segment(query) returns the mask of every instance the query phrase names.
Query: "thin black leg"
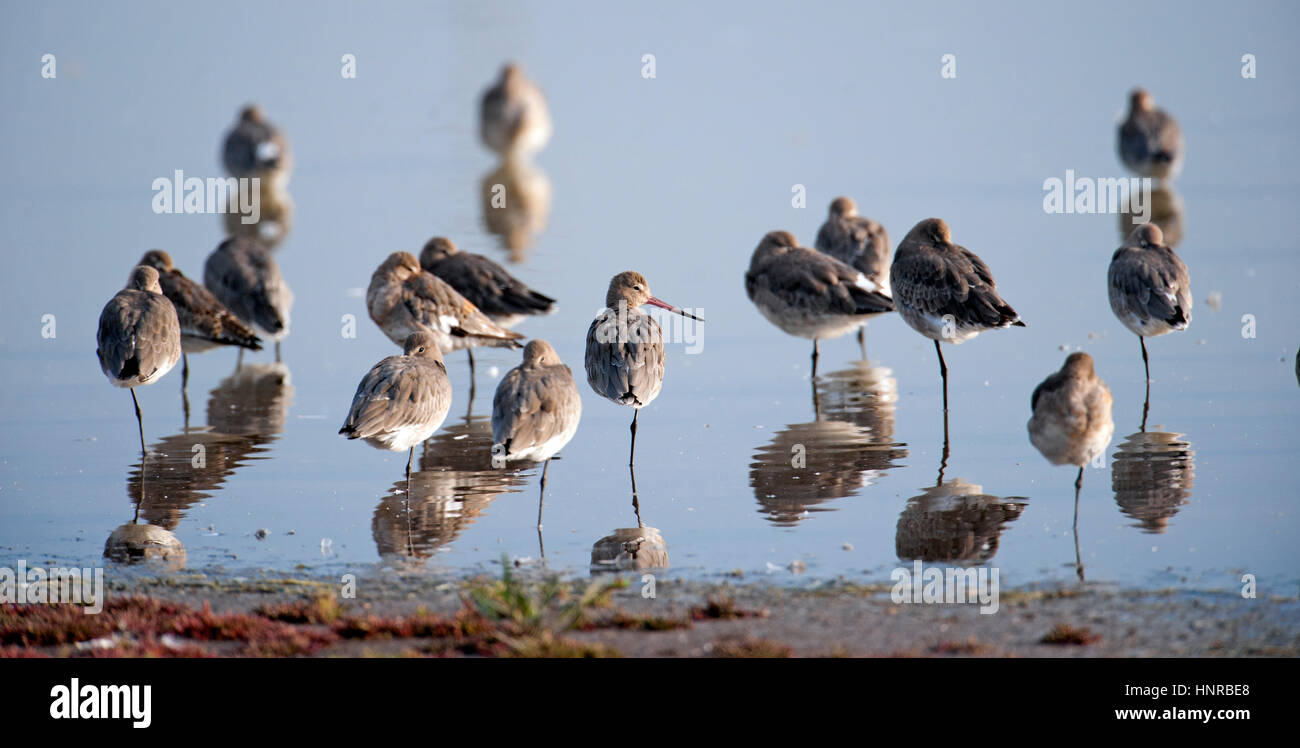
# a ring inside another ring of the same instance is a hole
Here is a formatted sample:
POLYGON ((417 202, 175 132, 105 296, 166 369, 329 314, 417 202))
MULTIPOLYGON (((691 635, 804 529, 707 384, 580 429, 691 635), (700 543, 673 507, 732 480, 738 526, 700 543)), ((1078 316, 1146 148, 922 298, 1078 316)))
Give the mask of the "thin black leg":
POLYGON ((867 360, 867 354, 865 346, 865 322, 864 325, 858 329, 857 338, 859 343, 862 360, 867 360))
POLYGON ((244 354, 244 350, 241 346, 238 351, 236 371, 239 371, 242 367, 242 362, 244 354))
POLYGON ((281 345, 279 341, 276 341, 275 346, 275 362, 280 364, 281 360, 281 345))
POLYGON ((182 395, 183 405, 184 427, 187 432, 189 428, 190 406, 187 389, 189 368, 188 370, 188 356, 183 351, 182 356, 183 365, 182 376, 182 395))
POLYGON ((941 456, 941 462, 936 483, 936 487, 942 484, 947 462, 950 456, 950 447, 948 415, 945 408, 943 419, 944 433, 944 438, 941 456))
POLYGON ((138 400, 134 392, 134 388, 130 389, 138 424, 140 443, 142 455, 147 455, 147 451, 143 434, 142 417, 141 410, 138 404, 138 400))
POLYGON ((1143 337, 1139 336, 1140 343, 1144 365, 1144 372, 1148 381, 1150 380, 1149 369, 1149 361, 1147 349, 1145 347, 1145 341, 1143 337))
POLYGON ((948 382, 947 380, 948 372, 939 341, 935 340, 935 344, 936 352, 938 356, 943 386, 943 408, 946 416, 948 409, 948 382))
POLYGON ((644 526, 639 513, 639 502, 635 479, 634 467, 629 464, 629 471, 631 482, 632 503, 639 528, 644 526))
POLYGON ((543 470, 540 481, 539 501, 537 527, 540 555, 543 560, 545 556, 543 538, 543 511, 547 472, 549 468, 550 458, 544 462, 543 470))
POLYGON ((1146 423, 1149 411, 1150 389, 1149 363, 1147 350, 1145 347, 1145 341, 1143 337, 1139 336, 1144 363, 1145 381, 1145 393, 1142 420, 1140 430, 1145 432, 1146 423))
POLYGON ((634 466, 635 444, 637 429, 637 418, 639 414, 639 409, 634 409, 634 417, 630 425, 631 439, 631 444, 629 460, 629 467, 634 466))
POLYGON ((811 357, 812 370, 810 375, 814 378, 816 377, 818 358, 819 358, 818 341, 815 337, 813 343, 813 349, 811 357))
POLYGON ((1083 473, 1084 469, 1081 465, 1075 484, 1075 495, 1073 527, 1074 541, 1076 553, 1076 571, 1080 582, 1085 581, 1084 569, 1081 560, 1078 531, 1078 512, 1080 491, 1083 483, 1083 473))

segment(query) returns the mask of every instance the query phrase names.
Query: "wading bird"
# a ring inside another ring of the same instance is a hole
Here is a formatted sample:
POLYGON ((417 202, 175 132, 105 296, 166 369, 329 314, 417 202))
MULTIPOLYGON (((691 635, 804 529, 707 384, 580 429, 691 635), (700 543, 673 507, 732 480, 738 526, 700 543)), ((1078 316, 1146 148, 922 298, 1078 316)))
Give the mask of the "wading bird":
MULTIPOLYGON (((417 259, 408 252, 394 252, 374 271, 367 293, 367 307, 371 318, 391 340, 400 346, 412 332, 423 331, 433 335, 443 353, 480 346, 518 348, 521 335, 498 325, 444 280, 422 269, 417 259)), ((473 360, 471 355, 471 382, 473 360)))
MULTIPOLYGON (((850 197, 842 196, 832 201, 829 208, 828 217, 819 230, 814 248, 857 269, 886 296, 890 295, 889 283, 890 247, 887 231, 877 222, 858 214, 855 202, 850 197)), ((865 324, 857 330, 858 340, 865 359, 865 324)))
POLYGON ((948 403, 947 369, 939 341, 958 344, 984 331, 1012 326, 1025 326, 1013 308, 999 296, 991 270, 976 254, 951 242, 950 228, 942 219, 928 218, 915 225, 899 245, 890 269, 890 283, 898 312, 909 326, 934 341, 943 381, 943 402, 946 422, 948 403))
POLYGON ((362 439, 372 446, 393 451, 408 451, 406 476, 409 483, 414 446, 428 439, 442 424, 450 408, 452 393, 445 366, 434 335, 426 332, 414 332, 405 340, 402 354, 387 357, 372 367, 359 383, 346 419, 338 433, 350 439, 362 439))
POLYGON ((102 310, 97 331, 97 356, 103 372, 114 386, 130 388, 138 424, 142 454, 147 454, 143 433, 142 416, 134 388, 153 383, 170 371, 181 357, 181 329, 175 308, 162 293, 157 269, 138 265, 132 272, 126 286, 111 299, 102 310))
POLYGON ((1118 149, 1121 160, 1128 168, 1141 176, 1162 179, 1175 179, 1182 167, 1184 153, 1183 138, 1179 126, 1174 118, 1163 110, 1156 108, 1152 96, 1145 89, 1137 88, 1130 93, 1129 113, 1118 129, 1118 149))
POLYGON ((1148 355, 1144 338, 1187 329, 1190 323, 1193 303, 1187 266, 1173 249, 1163 244, 1163 233, 1156 224, 1148 223, 1137 227, 1122 246, 1113 255, 1107 275, 1109 301, 1115 316, 1130 330, 1139 336, 1146 378, 1146 399, 1143 412, 1143 431, 1149 406, 1150 378, 1148 355))
POLYGON ((528 158, 544 146, 552 134, 552 125, 545 99, 539 88, 527 78, 518 64, 508 63, 502 68, 498 81, 483 94, 480 107, 480 132, 483 142, 496 153, 505 158, 528 158))
POLYGON ((142 258, 139 264, 156 268, 162 292, 174 306, 180 323, 182 351, 182 389, 188 378, 188 352, 200 353, 222 346, 236 346, 257 351, 261 350, 261 342, 251 329, 234 314, 209 291, 174 267, 172 257, 164 250, 149 250, 142 258))
POLYGON ((661 389, 666 361, 664 342, 660 326, 649 314, 641 310, 642 305, 649 304, 698 321, 703 320, 651 295, 648 282, 642 274, 626 270, 612 278, 607 291, 606 306, 593 320, 586 337, 585 367, 589 384, 596 393, 617 404, 634 407, 634 416, 630 425, 631 439, 629 465, 634 463, 637 417, 640 409, 653 401, 661 389))
POLYGON ((495 393, 492 412, 493 462, 503 467, 513 460, 543 463, 539 493, 538 530, 540 539, 545 486, 550 461, 573 437, 578 427, 582 408, 581 399, 571 371, 561 360, 551 345, 544 340, 534 339, 524 348, 522 364, 505 374, 495 393))
POLYGON ((267 190, 273 192, 281 190, 287 185, 289 173, 292 167, 292 159, 288 142, 284 135, 264 117, 262 110, 257 105, 247 105, 240 113, 238 120, 225 139, 223 149, 223 163, 228 173, 237 178, 256 178, 267 181, 267 190))
MULTIPOLYGON (((423 247, 420 257, 420 267, 444 281, 472 303, 493 322, 503 328, 513 327, 528 316, 548 314, 553 311, 555 300, 528 287, 495 262, 479 254, 461 252, 451 239, 436 236, 423 247)), ((472 349, 467 348, 467 352, 472 360, 472 349)))
MULTIPOLYGON (((252 327, 260 336, 275 342, 276 361, 280 361, 280 342, 288 334, 293 296, 267 246, 253 237, 227 237, 207 259, 204 268, 204 286, 241 321, 252 327)), ((242 347, 239 360, 242 364, 242 347)))
POLYGON ((788 334, 813 339, 812 374, 816 375, 819 339, 838 337, 861 327, 870 316, 894 310, 894 304, 876 283, 859 270, 821 252, 800 246, 790 232, 774 231, 765 235, 754 251, 745 279, 746 293, 765 318, 788 334))

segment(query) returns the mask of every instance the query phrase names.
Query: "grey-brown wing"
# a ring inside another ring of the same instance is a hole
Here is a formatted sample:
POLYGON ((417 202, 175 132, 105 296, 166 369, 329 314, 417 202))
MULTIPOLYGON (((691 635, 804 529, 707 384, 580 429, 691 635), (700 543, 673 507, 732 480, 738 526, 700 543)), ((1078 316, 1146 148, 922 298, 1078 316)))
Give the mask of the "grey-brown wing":
POLYGON ((260 339, 207 289, 185 276, 178 270, 160 273, 160 281, 164 294, 172 303, 175 308, 183 334, 219 343, 237 345, 257 350, 261 350, 260 339))
POLYGON ((645 404, 656 395, 662 382, 666 360, 666 356, 660 328, 648 314, 632 312, 624 323, 619 321, 617 313, 607 310, 595 319, 589 329, 585 363, 589 383, 597 393, 623 404, 645 404))
POLYGON ((881 225, 861 215, 837 220, 827 220, 818 232, 815 248, 855 268, 874 280, 881 278, 889 270, 889 252, 888 237, 881 225))
POLYGON ((458 337, 473 337, 488 342, 494 341, 499 345, 517 345, 512 342, 522 336, 497 325, 473 304, 445 281, 426 271, 407 279, 404 289, 404 303, 413 318, 422 324, 458 337))
POLYGON ((277 265, 266 250, 246 246, 237 242, 219 248, 208 257, 204 270, 204 284, 209 291, 243 322, 255 324, 272 334, 277 333, 286 328, 288 320, 281 310, 287 310, 292 301, 292 294, 283 282, 277 265))
POLYGON ((524 120, 525 106, 518 97, 512 97, 508 95, 504 86, 496 86, 485 93, 481 103, 480 116, 481 134, 486 141, 489 126, 505 126, 508 136, 512 139, 517 136, 524 120))
POLYGON ((1064 383, 1067 379, 1066 375, 1058 371, 1048 377, 1036 387, 1031 396, 1031 411, 1036 411, 1040 397, 1056 392, 1064 383))
POLYGON ((1186 266, 1172 252, 1166 255, 1129 248, 1122 248, 1115 253, 1108 271, 1108 284, 1112 302, 1140 317, 1163 320, 1173 326, 1190 321, 1191 299, 1186 266))
POLYGON ((125 379, 138 374, 138 365, 134 362, 128 368, 127 361, 135 361, 135 329, 139 316, 139 310, 134 307, 130 293, 124 291, 117 294, 107 302, 103 309, 99 320, 97 334, 97 355, 102 369, 106 375, 116 378, 125 379))
POLYGON ((446 415, 451 403, 451 388, 442 362, 417 359, 399 355, 386 358, 374 366, 359 383, 341 433, 353 438, 364 438, 430 422, 446 415))
POLYGON ((964 248, 954 245, 952 252, 910 252, 903 255, 896 255, 891 267, 891 290, 898 299, 925 314, 938 317, 950 315, 960 324, 973 324, 992 327, 1004 325, 1018 316, 996 291, 991 272, 982 260, 964 248))
POLYGON ((769 291, 791 307, 819 314, 859 315, 893 311, 892 299, 877 290, 871 290, 859 284, 861 271, 832 257, 810 250, 799 248, 780 255, 767 265, 762 279, 769 291))
POLYGON ((500 316, 524 314, 536 314, 548 312, 554 300, 533 290, 512 275, 498 264, 483 256, 469 253, 458 253, 439 262, 431 269, 433 273, 445 281, 486 314, 500 316))
POLYGON ((885 277, 889 271, 890 259, 890 246, 887 232, 882 225, 870 219, 858 216, 851 220, 853 241, 858 250, 854 260, 850 264, 874 280, 885 277))
POLYGON ((581 400, 570 369, 564 365, 553 365, 530 371, 519 368, 514 369, 503 379, 494 396, 492 421, 494 442, 506 444, 509 452, 543 444, 572 427, 581 416, 581 400))
POLYGON ((820 227, 814 243, 814 248, 844 262, 850 262, 855 254, 852 243, 844 230, 843 221, 828 218, 820 227))
POLYGON ((1162 110, 1141 112, 1125 121, 1120 128, 1119 142, 1121 155, 1130 162, 1140 163, 1154 160, 1168 162, 1175 159, 1181 146, 1181 131, 1175 120, 1162 110))
POLYGON ((278 168, 282 164, 286 150, 284 140, 275 129, 265 123, 241 122, 229 134, 224 144, 223 153, 223 164, 230 173, 237 176, 250 174, 259 171, 278 168))
POLYGON ((159 369, 173 365, 180 355, 180 328, 174 308, 164 296, 143 291, 128 289, 117 293, 102 310, 97 333, 97 354, 103 371, 110 376, 120 379, 140 378, 141 382, 148 382, 159 369))

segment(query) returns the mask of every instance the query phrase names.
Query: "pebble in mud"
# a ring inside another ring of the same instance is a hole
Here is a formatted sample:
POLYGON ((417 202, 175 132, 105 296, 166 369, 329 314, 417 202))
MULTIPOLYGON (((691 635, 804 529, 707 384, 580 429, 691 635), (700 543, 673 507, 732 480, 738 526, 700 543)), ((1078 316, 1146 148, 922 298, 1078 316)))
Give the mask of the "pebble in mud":
POLYGON ((263 528, 259 528, 254 534, 255 538, 259 540, 265 539, 270 533, 269 529, 263 528))

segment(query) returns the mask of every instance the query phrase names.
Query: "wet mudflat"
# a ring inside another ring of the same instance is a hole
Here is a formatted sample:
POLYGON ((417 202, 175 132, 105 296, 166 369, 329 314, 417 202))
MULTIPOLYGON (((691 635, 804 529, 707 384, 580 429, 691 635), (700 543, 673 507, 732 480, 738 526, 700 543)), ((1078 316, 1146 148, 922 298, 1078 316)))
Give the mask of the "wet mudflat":
POLYGON ((234 580, 192 573, 114 582, 103 615, 87 618, 74 606, 31 606, 0 611, 0 653, 46 656, 211 656, 694 657, 1198 657, 1295 657, 1300 634, 1294 599, 1274 598, 1245 603, 1234 595, 1173 590, 1123 591, 1107 585, 1055 585, 1004 591, 997 615, 982 615, 976 606, 895 605, 884 586, 836 582, 780 587, 767 584, 676 581, 659 585, 654 599, 644 598, 637 578, 580 580, 555 586, 524 569, 505 586, 499 574, 445 583, 424 575, 376 577, 362 580, 364 594, 353 600, 339 599, 332 579, 272 578, 234 580))

